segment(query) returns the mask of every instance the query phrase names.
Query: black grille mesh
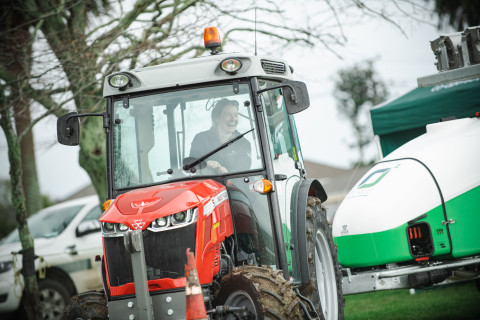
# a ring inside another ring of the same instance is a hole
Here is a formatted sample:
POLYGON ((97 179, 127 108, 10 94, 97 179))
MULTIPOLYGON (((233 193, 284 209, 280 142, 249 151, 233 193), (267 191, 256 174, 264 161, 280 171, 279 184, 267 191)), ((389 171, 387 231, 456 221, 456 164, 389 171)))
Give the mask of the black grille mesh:
MULTIPOLYGON (((161 232, 152 232, 147 230, 143 232, 143 237, 147 270, 147 275, 149 280, 164 278, 179 278, 185 275, 184 269, 186 262, 186 249, 189 248, 193 253, 195 249, 196 223, 189 226, 161 232)), ((104 238, 106 258, 111 286, 118 286, 133 282, 133 277, 130 254, 126 251, 123 242, 123 237, 104 238)))
POLYGON ((286 68, 284 63, 270 61, 266 60, 262 60, 262 62, 261 62, 263 70, 268 74, 285 74, 286 68))

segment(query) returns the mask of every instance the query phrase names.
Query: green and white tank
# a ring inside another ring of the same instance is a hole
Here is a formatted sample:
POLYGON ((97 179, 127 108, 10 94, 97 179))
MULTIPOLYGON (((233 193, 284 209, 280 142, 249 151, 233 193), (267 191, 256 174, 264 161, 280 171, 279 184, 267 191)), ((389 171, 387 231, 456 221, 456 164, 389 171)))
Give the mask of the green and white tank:
POLYGON ((425 134, 407 143, 390 154, 368 171, 349 193, 338 209, 333 222, 332 229, 335 242, 338 247, 339 262, 346 267, 364 267, 412 260, 416 258, 411 240, 418 235, 412 233, 408 227, 421 222, 430 229, 429 241, 433 251, 425 255, 430 259, 455 258, 480 254, 480 118, 467 118, 428 125, 425 134))

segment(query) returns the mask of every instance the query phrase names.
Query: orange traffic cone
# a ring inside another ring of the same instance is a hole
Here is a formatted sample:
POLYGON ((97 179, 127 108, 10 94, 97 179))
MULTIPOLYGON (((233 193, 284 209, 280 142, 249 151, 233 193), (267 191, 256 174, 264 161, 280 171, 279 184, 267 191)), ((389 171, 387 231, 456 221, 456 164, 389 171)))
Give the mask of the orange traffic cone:
POLYGON ((194 254, 190 252, 190 248, 187 248, 186 252, 187 258, 187 264, 185 265, 186 285, 186 319, 189 320, 199 319, 204 320, 208 320, 205 307, 202 291, 199 281, 195 260, 194 254))

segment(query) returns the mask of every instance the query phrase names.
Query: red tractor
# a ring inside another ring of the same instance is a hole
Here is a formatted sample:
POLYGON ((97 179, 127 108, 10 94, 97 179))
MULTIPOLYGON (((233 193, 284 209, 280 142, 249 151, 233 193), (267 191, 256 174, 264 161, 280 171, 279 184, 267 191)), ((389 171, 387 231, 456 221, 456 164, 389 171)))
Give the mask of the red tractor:
MULTIPOLYGON (((186 249, 194 252, 198 275, 209 319, 343 319, 343 300, 337 255, 324 209, 320 204, 328 198, 318 179, 307 179, 293 115, 309 107, 309 98, 305 84, 291 79, 293 70, 284 60, 239 54, 218 54, 219 38, 208 38, 210 33, 206 31, 205 44, 213 50, 210 56, 111 74, 105 80, 106 112, 102 114, 106 135, 108 194, 111 201, 101 218, 104 253, 102 261, 104 292, 87 292, 74 297, 66 313, 67 319, 186 319, 185 277, 186 249)), ((89 114, 69 113, 58 119, 58 142, 68 145, 79 144, 79 117, 89 114)))

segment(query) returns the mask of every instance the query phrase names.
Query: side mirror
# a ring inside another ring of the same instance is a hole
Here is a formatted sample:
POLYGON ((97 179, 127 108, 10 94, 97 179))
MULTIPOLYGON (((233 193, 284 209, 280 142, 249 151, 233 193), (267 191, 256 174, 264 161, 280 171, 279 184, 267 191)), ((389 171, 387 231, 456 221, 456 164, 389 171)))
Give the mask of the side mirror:
POLYGON ((59 143, 70 146, 74 146, 79 144, 79 127, 78 112, 71 112, 58 118, 57 123, 57 138, 59 143))
POLYGON ((79 237, 92 233, 100 232, 101 230, 101 225, 99 221, 97 220, 85 220, 87 221, 82 221, 77 227, 75 232, 77 237, 79 237))
POLYGON ((298 81, 284 81, 282 87, 284 99, 288 114, 294 114, 302 111, 308 108, 310 104, 308 92, 307 88, 305 83, 298 81))

